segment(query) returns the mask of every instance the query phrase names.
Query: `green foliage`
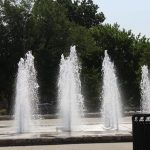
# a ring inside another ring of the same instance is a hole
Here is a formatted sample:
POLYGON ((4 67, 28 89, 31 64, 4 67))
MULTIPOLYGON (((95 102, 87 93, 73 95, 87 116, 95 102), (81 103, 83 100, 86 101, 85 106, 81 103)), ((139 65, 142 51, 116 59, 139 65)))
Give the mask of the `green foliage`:
POLYGON ((70 21, 72 21, 78 24, 86 27, 89 28, 93 26, 99 25, 101 23, 105 20, 105 17, 103 13, 102 12, 98 13, 98 7, 99 9, 98 5, 95 5, 92 0, 83 0, 80 2, 79 0, 75 0, 73 3, 72 0, 58 0, 56 1, 67 8, 67 15, 70 21))
POLYGON ((82 90, 85 97, 86 104, 90 111, 98 111, 100 104, 100 93, 102 85, 101 74, 101 67, 105 48, 111 56, 112 61, 114 61, 120 82, 120 86, 123 91, 126 103, 130 103, 135 105, 139 103, 140 97, 139 86, 141 75, 141 70, 140 66, 147 63, 150 67, 150 41, 144 36, 135 36, 131 31, 121 30, 120 29, 119 25, 101 24, 105 19, 103 12, 98 13, 98 6, 94 4, 92 0, 84 0, 80 2, 76 0, 73 2, 70 0, 59 0, 55 1, 51 0, 23 0, 19 3, 15 0, 1 0, 0 3, 0 71, 1 69, 0 78, 0 108, 9 111, 12 105, 15 81, 17 69, 17 64, 19 60, 28 50, 32 50, 35 57, 35 62, 38 73, 38 80, 40 88, 41 103, 47 102, 52 104, 56 109, 57 99, 57 79, 61 54, 63 53, 67 56, 71 45, 76 45, 78 54, 82 68, 81 76, 82 82, 82 90))
POLYGON ((102 48, 103 50, 107 50, 115 64, 117 70, 121 85, 120 85, 123 90, 124 96, 126 100, 126 102, 130 101, 131 98, 135 101, 134 103, 138 104, 140 100, 139 84, 140 82, 140 66, 145 63, 141 63, 145 61, 147 62, 144 64, 148 64, 149 58, 147 57, 149 53, 150 45, 149 41, 147 38, 133 35, 131 31, 120 30, 119 25, 115 24, 113 26, 109 24, 104 24, 106 25, 100 25, 91 29, 91 33, 95 40, 97 46, 102 48))
POLYGON ((6 107, 7 107, 9 111, 12 100, 12 94, 14 89, 13 84, 14 86, 14 82, 17 64, 21 56, 24 54, 25 50, 24 44, 25 38, 25 28, 26 12, 24 8, 23 7, 19 7, 12 2, 14 1, 5 0, 5 1, 0 3, 1 4, 0 8, 0 66, 1 70, 0 79, 0 94, 3 94, 3 97, 6 99, 7 103, 6 107))

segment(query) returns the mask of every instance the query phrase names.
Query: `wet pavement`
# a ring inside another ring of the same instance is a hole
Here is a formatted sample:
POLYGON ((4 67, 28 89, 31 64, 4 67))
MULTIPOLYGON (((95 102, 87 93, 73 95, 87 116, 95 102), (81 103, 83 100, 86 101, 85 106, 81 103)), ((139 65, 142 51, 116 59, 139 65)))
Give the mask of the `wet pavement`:
POLYGON ((131 117, 124 117, 121 121, 120 125, 119 126, 119 130, 109 130, 104 128, 102 123, 100 119, 98 118, 86 118, 82 120, 82 124, 73 132, 64 132, 62 129, 61 124, 61 120, 59 119, 47 119, 35 120, 30 133, 20 134, 16 133, 15 125, 13 120, 0 121, 0 145, 6 145, 7 147, 7 142, 11 144, 8 145, 13 145, 12 142, 15 145, 21 145, 21 143, 25 143, 22 145, 36 145, 36 143, 39 145, 41 141, 41 144, 47 143, 53 144, 53 142, 57 144, 57 143, 61 144, 66 143, 65 140, 66 140, 68 144, 69 142, 73 144, 78 143, 80 143, 81 139, 81 143, 85 143, 89 141, 90 142, 95 143, 95 141, 102 142, 108 142, 106 141, 111 142, 123 141, 121 142, 127 141, 131 141, 132 133, 131 117), (28 141, 30 140, 31 142, 28 141))

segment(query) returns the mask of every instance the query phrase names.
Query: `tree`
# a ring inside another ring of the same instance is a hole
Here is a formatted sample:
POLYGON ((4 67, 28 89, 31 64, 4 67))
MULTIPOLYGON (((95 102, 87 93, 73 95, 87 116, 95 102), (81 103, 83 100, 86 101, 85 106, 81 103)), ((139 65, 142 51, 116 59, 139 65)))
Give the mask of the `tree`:
POLYGON ((105 19, 103 12, 98 13, 98 6, 94 4, 92 0, 75 1, 67 0, 59 0, 55 1, 51 0, 0 0, 0 67, 1 71, 0 76, 0 99, 1 107, 3 107, 10 111, 14 89, 14 84, 17 71, 17 64, 19 60, 28 50, 32 50, 35 57, 35 63, 38 74, 38 80, 40 87, 40 95, 41 103, 52 103, 52 111, 56 108, 57 100, 57 79, 61 54, 68 56, 69 50, 71 45, 76 45, 78 55, 82 68, 81 76, 82 82, 82 90, 84 94, 86 105, 90 111, 98 111, 100 102, 100 90, 102 86, 101 73, 101 67, 105 49, 107 49, 112 60, 115 64, 120 82, 120 86, 123 90, 125 99, 128 104, 138 104, 140 100, 140 91, 139 86, 141 75, 141 65, 146 64, 150 65, 149 57, 150 59, 150 41, 144 36, 135 36, 131 31, 121 30, 118 24, 111 25, 109 24, 101 24, 105 19))
POLYGON ((26 24, 26 18, 27 14, 25 9, 23 7, 19 7, 15 4, 13 0, 6 0, 0 3, 0 5, 1 10, 0 11, 0 24, 1 28, 0 29, 0 46, 1 44, 0 53, 0 67, 3 71, 0 75, 1 85, 0 89, 0 93, 3 93, 3 99, 5 99, 7 110, 10 111, 10 110, 14 88, 15 76, 16 76, 17 64, 21 56, 23 56, 26 50, 25 46, 26 36, 25 26, 26 24))
POLYGON ((95 40, 97 46, 102 48, 103 50, 107 50, 115 64, 118 74, 120 82, 120 86, 122 89, 124 94, 123 96, 126 101, 126 103, 131 104, 136 104, 138 105, 140 101, 140 91, 139 87, 140 79, 140 68, 142 55, 144 57, 143 60, 145 60, 144 51, 147 51, 149 46, 148 41, 147 42, 145 37, 145 39, 143 38, 137 37, 133 34, 132 34, 131 30, 128 31, 122 30, 121 31, 118 24, 114 24, 113 26, 109 24, 104 24, 106 25, 100 25, 96 27, 91 28, 91 33, 95 40))
POLYGON ((70 0, 58 0, 56 1, 62 5, 64 5, 65 8, 67 8, 67 15, 70 21, 73 21, 78 24, 82 26, 84 26, 88 28, 101 24, 103 21, 104 23, 105 18, 104 14, 102 12, 98 13, 98 7, 99 9, 98 5, 94 4, 92 0, 82 0, 81 2, 78 0, 77 0, 73 2, 70 0))

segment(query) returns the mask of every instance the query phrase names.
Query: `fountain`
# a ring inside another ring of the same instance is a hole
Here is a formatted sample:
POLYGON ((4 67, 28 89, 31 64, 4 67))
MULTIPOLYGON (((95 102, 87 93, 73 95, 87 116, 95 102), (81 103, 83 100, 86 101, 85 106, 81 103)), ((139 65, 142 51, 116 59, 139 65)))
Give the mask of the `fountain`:
POLYGON ((142 73, 140 86, 141 90, 141 100, 142 98, 141 103, 141 108, 142 112, 146 113, 150 113, 150 83, 149 79, 148 66, 145 65, 141 67, 141 69, 142 73))
POLYGON ((31 130, 31 126, 33 125, 33 121, 32 120, 36 118, 34 118, 38 113, 38 87, 36 76, 36 71, 34 67, 34 57, 33 57, 31 52, 29 51, 26 55, 25 59, 21 58, 18 64, 18 71, 16 85, 15 106, 14 110, 15 122, 17 133, 21 133, 30 132, 31 130))
POLYGON ((66 131, 72 131, 77 130, 78 126, 79 125, 81 121, 80 118, 81 114, 83 114, 83 97, 81 93, 81 89, 80 72, 80 68, 76 52, 75 47, 74 45, 70 50, 70 55, 66 58, 64 58, 63 54, 61 57, 60 69, 58 83, 58 92, 59 106, 60 114, 63 119, 63 130, 66 131))
POLYGON ((69 143, 71 144, 76 143, 94 143, 99 141, 108 142, 114 142, 118 141, 123 142, 132 140, 132 129, 131 116, 127 116, 123 118, 124 120, 118 125, 118 121, 120 117, 120 99, 114 67, 113 62, 112 64, 106 50, 105 53, 105 57, 103 63, 103 103, 102 107, 103 111, 103 117, 105 121, 105 128, 103 124, 100 120, 97 113, 88 113, 86 117, 81 118, 84 113, 83 97, 81 91, 80 70, 81 70, 76 52, 75 47, 71 47, 70 51, 70 55, 67 57, 61 56, 60 68, 58 82, 58 92, 59 112, 62 118, 54 118, 51 120, 52 115, 45 115, 46 119, 40 119, 40 125, 34 124, 39 120, 35 118, 38 113, 38 96, 37 94, 38 86, 36 78, 36 71, 34 67, 34 58, 30 52, 27 53, 25 59, 21 58, 18 64, 18 70, 16 86, 15 113, 14 111, 16 129, 18 134, 14 134, 14 126, 11 126, 12 120, 3 121, 2 119, 0 122, 0 140, 1 146, 19 146, 28 145, 59 144, 69 143), (58 122, 63 121, 63 127, 58 128, 58 122), (108 129, 119 129, 118 131, 110 130, 105 130, 108 129), (19 134, 24 133, 26 134, 19 134))
POLYGON ((115 72, 114 64, 111 61, 107 53, 107 51, 105 51, 105 55, 102 66, 103 78, 103 91, 102 95, 103 101, 102 106, 102 110, 103 116, 102 114, 104 121, 104 127, 107 129, 113 129, 118 130, 119 128, 119 120, 121 117, 120 97, 119 90, 117 82, 117 78, 115 72))

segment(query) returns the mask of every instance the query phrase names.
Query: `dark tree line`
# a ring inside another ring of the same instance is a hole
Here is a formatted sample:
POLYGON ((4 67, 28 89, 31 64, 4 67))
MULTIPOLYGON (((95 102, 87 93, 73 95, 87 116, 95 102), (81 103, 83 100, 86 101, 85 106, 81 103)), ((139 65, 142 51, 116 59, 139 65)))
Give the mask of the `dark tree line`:
POLYGON ((28 50, 32 50, 35 57, 35 63, 38 74, 38 80, 40 87, 40 99, 41 103, 51 103, 52 108, 56 108, 57 102, 57 80, 59 67, 60 57, 63 52, 67 56, 71 45, 76 45, 78 54, 82 67, 81 80, 82 78, 82 88, 85 98, 85 102, 90 111, 97 111, 100 104, 99 100, 102 82, 101 79, 101 65, 105 49, 107 49, 116 66, 120 83, 120 86, 124 94, 125 103, 135 106, 139 104, 140 98, 139 84, 141 75, 140 72, 140 66, 144 64, 150 65, 149 57, 150 55, 150 41, 144 36, 135 36, 131 31, 121 30, 117 24, 112 25, 106 24, 102 24, 106 18, 103 13, 98 11, 98 6, 94 4, 92 0, 84 0, 80 2, 76 0, 73 2, 70 0, 23 0, 20 2, 13 0, 0 0, 0 109, 6 109, 9 113, 12 107, 15 85, 15 81, 17 70, 17 64, 19 60, 28 50))

